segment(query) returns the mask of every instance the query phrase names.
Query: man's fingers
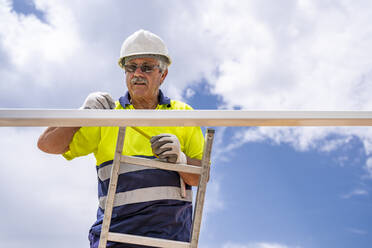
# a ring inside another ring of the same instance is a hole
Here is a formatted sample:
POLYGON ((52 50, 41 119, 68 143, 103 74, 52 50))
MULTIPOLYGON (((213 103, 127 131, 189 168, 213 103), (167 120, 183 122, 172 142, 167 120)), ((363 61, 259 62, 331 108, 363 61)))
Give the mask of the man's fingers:
POLYGON ((96 92, 89 94, 84 103, 81 109, 114 109, 115 107, 115 103, 112 98, 108 93, 102 92, 96 92))
POLYGON ((153 150, 154 153, 160 157, 162 154, 163 156, 163 153, 168 151, 172 151, 172 148, 164 147, 160 147, 159 149, 155 150, 153 150))
POLYGON ((172 141, 164 140, 166 141, 158 141, 154 143, 151 145, 152 149, 153 150, 155 154, 159 155, 161 153, 165 150, 169 150, 170 149, 171 151, 172 147, 167 146, 166 144, 168 144, 172 141))
POLYGON ((151 143, 152 150, 153 150, 155 154, 159 154, 160 153, 159 149, 164 146, 164 145, 168 143, 172 143, 172 140, 168 139, 171 137, 169 135, 165 135, 161 134, 162 135, 153 136, 150 141, 151 143))
POLYGON ((97 102, 101 105, 99 108, 100 109, 105 109, 109 108, 109 107, 107 103, 105 98, 103 97, 98 97, 96 98, 97 102))
POLYGON ((155 150, 164 145, 164 144, 171 143, 173 142, 169 140, 162 140, 160 139, 155 142, 151 144, 152 149, 155 150))
POLYGON ((153 136, 150 140, 150 141, 152 144, 159 140, 160 139, 164 137, 170 137, 170 135, 166 134, 159 134, 161 135, 153 136))
POLYGON ((177 154, 171 153, 173 154, 164 154, 164 153, 158 156, 160 157, 158 158, 162 159, 166 159, 168 161, 166 162, 172 163, 176 163, 178 157, 177 154))
POLYGON ((115 107, 115 103, 111 96, 107 93, 105 93, 101 95, 106 99, 106 101, 108 104, 108 108, 111 109, 115 109, 116 105, 115 107))
POLYGON ((167 162, 174 163, 186 163, 181 155, 183 154, 180 148, 180 144, 178 139, 177 136, 170 134, 161 134, 151 138, 150 143, 151 141, 151 146, 154 154, 155 154, 161 159, 166 159, 167 162))

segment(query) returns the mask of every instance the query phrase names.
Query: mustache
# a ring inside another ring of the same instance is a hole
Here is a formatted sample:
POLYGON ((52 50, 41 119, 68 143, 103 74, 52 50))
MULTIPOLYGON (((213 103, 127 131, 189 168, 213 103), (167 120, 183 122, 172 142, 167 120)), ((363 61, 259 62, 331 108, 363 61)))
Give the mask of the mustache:
POLYGON ((133 84, 137 83, 138 82, 146 83, 147 85, 148 81, 146 78, 138 77, 133 77, 130 82, 133 84))

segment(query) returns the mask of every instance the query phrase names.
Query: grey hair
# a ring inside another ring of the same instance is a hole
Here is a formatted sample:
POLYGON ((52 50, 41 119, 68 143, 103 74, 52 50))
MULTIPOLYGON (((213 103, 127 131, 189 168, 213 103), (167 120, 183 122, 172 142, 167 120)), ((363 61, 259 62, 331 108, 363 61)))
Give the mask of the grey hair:
POLYGON ((159 61, 159 68, 162 73, 166 72, 165 71, 168 67, 168 63, 163 60, 165 59, 161 59, 157 60, 159 61))
POLYGON ((125 58, 123 58, 123 60, 122 64, 126 63, 133 59, 140 58, 152 58, 156 59, 159 63, 159 69, 161 72, 162 74, 168 68, 169 64, 168 58, 162 55, 148 54, 144 54, 142 55, 137 55, 129 56, 125 58))

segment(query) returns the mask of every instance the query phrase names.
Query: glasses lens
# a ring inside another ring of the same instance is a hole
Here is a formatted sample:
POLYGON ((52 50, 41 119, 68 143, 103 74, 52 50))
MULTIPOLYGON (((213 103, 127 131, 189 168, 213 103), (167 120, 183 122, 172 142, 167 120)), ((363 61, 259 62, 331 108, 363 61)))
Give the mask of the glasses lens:
POLYGON ((155 67, 159 67, 155 65, 151 65, 143 64, 145 65, 138 66, 134 64, 130 64, 128 65, 124 65, 124 68, 126 72, 128 72, 132 73, 136 71, 138 67, 140 67, 141 71, 145 73, 149 73, 153 71, 155 67))
POLYGON ((141 67, 141 71, 147 73, 151 72, 151 70, 152 72, 155 66, 153 65, 142 65, 141 67))
POLYGON ((137 66, 135 65, 129 64, 131 65, 124 65, 125 71, 128 72, 134 72, 137 68, 137 66))

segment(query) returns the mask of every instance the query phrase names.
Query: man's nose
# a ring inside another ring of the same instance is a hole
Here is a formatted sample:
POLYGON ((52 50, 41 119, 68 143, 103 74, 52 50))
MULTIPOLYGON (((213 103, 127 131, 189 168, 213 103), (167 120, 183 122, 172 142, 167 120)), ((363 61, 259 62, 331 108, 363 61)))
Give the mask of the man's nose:
POLYGON ((138 66, 134 72, 134 76, 137 75, 143 75, 144 73, 142 71, 140 65, 139 68, 138 66))

